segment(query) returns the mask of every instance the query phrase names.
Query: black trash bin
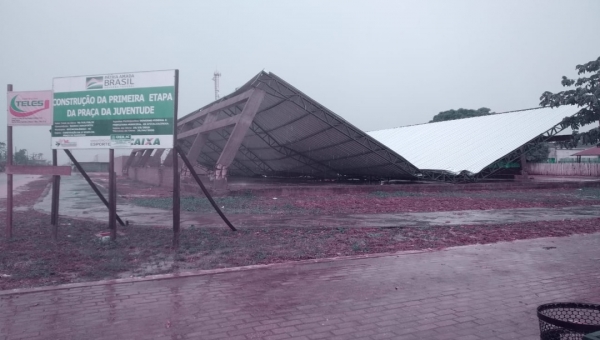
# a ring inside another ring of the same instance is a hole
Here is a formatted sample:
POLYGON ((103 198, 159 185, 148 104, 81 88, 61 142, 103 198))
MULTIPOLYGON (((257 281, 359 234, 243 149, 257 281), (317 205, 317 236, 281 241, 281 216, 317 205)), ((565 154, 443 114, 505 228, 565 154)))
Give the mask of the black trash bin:
POLYGON ((600 331, 600 305, 579 303, 550 303, 542 305, 537 308, 537 313, 540 325, 540 340, 581 340, 587 334, 600 331))

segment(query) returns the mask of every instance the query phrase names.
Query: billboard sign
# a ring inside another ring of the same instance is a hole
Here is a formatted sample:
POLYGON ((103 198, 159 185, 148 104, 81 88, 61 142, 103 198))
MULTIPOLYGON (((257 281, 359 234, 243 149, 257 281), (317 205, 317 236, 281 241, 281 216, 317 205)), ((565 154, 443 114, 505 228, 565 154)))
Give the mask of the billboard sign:
POLYGON ((96 149, 119 148, 145 148, 160 149, 173 148, 174 117, 176 100, 175 85, 175 70, 112 74, 58 78, 53 79, 54 100, 54 124, 52 128, 52 149, 96 149))
POLYGON ((53 124, 53 110, 52 105, 53 99, 53 95, 52 91, 29 91, 27 92, 7 92, 7 101, 8 109, 7 119, 8 126, 48 126, 53 124))

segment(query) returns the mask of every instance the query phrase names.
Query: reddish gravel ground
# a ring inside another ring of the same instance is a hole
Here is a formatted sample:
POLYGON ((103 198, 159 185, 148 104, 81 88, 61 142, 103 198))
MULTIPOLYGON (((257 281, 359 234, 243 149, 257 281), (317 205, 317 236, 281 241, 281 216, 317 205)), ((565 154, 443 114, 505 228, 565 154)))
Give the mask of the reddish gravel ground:
POLYGON ((546 190, 531 191, 527 190, 516 191, 503 192, 506 196, 498 196, 498 192, 488 191, 457 193, 451 196, 444 195, 444 193, 430 193, 417 196, 403 197, 378 197, 374 195, 344 195, 325 197, 313 197, 307 200, 296 200, 292 203, 297 207, 307 210, 318 211, 323 214, 378 213, 411 212, 453 211, 464 210, 481 210, 527 208, 555 208, 569 206, 592 205, 600 204, 600 199, 586 199, 576 196, 577 192, 573 190, 561 193, 553 192, 545 192, 546 190))
MULTIPOLYGON (((15 212, 14 239, 0 242, 0 289, 42 286, 64 283, 200 269, 208 269, 318 258, 409 250, 436 249, 454 246, 553 236, 562 236, 600 232, 600 219, 486 225, 440 226, 421 228, 349 228, 333 227, 311 228, 253 228, 232 232, 226 229, 191 228, 183 230, 180 249, 171 249, 171 228, 131 226, 125 227, 116 242, 102 242, 94 235, 106 230, 106 224, 62 218, 57 242, 50 237, 49 215, 30 210, 25 212, 15 212)), ((364 212, 359 209, 367 202, 372 202, 372 209, 365 212, 382 211, 396 204, 407 204, 401 208, 427 212, 415 202, 440 209, 455 209, 462 205, 489 208, 524 206, 553 206, 550 204, 598 204, 593 191, 571 191, 518 190, 507 192, 484 191, 463 193, 414 194, 400 193, 390 194, 384 193, 362 194, 362 201, 341 195, 309 200, 289 200, 302 209, 316 209, 320 211, 341 211, 364 212), (354 208, 337 207, 337 204, 348 204, 354 208), (485 205, 476 205, 482 199, 485 205), (335 207, 328 207, 335 201, 335 207)), ((28 189, 16 197, 16 206, 32 205, 50 181, 45 179, 28 184, 28 189)), ((280 204, 279 199, 251 196, 247 200, 257 203, 280 204)), ((0 218, 4 221, 6 213, 2 212, 0 218)))

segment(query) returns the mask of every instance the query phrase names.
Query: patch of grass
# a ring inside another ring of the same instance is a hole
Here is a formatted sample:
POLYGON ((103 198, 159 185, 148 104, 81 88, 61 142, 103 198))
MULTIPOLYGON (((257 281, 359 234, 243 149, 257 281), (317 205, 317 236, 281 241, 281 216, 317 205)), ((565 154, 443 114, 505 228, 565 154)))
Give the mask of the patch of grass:
POLYGON ((21 268, 14 277, 16 279, 36 279, 47 278, 55 274, 50 263, 42 259, 35 260, 29 261, 25 264, 20 266, 21 268))
POLYGON ((265 252, 261 251, 256 251, 252 256, 253 259, 258 262, 262 261, 267 258, 267 254, 265 252))
MULTIPOLYGON (((277 202, 274 204, 264 204, 264 201, 259 201, 259 198, 249 193, 240 195, 219 197, 214 198, 217 205, 227 214, 247 214, 290 213, 304 212, 304 209, 297 207, 290 203, 282 202, 277 202)), ((206 197, 202 196, 189 196, 181 198, 180 202, 182 211, 205 213, 214 212, 214 209, 206 197)), ((168 210, 172 209, 172 198, 168 197, 156 197, 152 198, 133 198, 130 203, 140 206, 168 210)))
POLYGON ((586 199, 600 199, 600 188, 591 188, 587 187, 589 188, 583 188, 576 190, 575 191, 575 195, 581 198, 586 199))
POLYGON ((414 192, 396 191, 392 192, 382 191, 375 191, 369 194, 378 198, 402 197, 408 197, 421 196, 421 194, 419 193, 414 192))
MULTIPOLYGON (((293 213, 302 212, 305 210, 301 208, 294 205, 290 203, 285 203, 281 208, 281 210, 285 211, 287 213, 293 213)), ((315 214, 317 214, 319 213, 318 209, 316 209, 312 212, 315 214)))
POLYGON ((357 241, 353 241, 351 245, 351 248, 353 252, 364 252, 366 249, 366 243, 362 240, 355 240, 357 241))
POLYGON ((239 192, 237 196, 239 196, 247 198, 254 198, 255 196, 252 190, 243 190, 239 192))
POLYGON ((114 275, 130 270, 131 266, 123 254, 115 254, 115 256, 105 258, 98 262, 98 264, 86 272, 86 276, 93 278, 111 278, 116 276, 114 275))
MULTIPOLYGON (((215 202, 229 212, 248 209, 248 203, 254 199, 254 197, 249 195, 243 195, 241 196, 233 196, 219 197, 215 198, 215 202)), ((206 197, 199 197, 189 196, 187 197, 182 197, 180 201, 182 211, 199 212, 205 212, 214 211, 212 206, 206 197)), ((155 198, 136 198, 132 200, 133 204, 146 207, 156 208, 168 210, 172 208, 172 198, 157 197, 155 198)))

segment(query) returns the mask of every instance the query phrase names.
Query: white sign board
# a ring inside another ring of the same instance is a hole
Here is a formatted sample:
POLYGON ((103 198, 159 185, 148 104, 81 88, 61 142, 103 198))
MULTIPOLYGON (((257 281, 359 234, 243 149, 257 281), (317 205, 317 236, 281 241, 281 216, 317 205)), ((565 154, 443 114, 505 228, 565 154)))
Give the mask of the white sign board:
POLYGON ((8 115, 7 113, 8 126, 48 126, 53 124, 53 91, 28 91, 26 92, 8 92, 7 95, 8 115))

